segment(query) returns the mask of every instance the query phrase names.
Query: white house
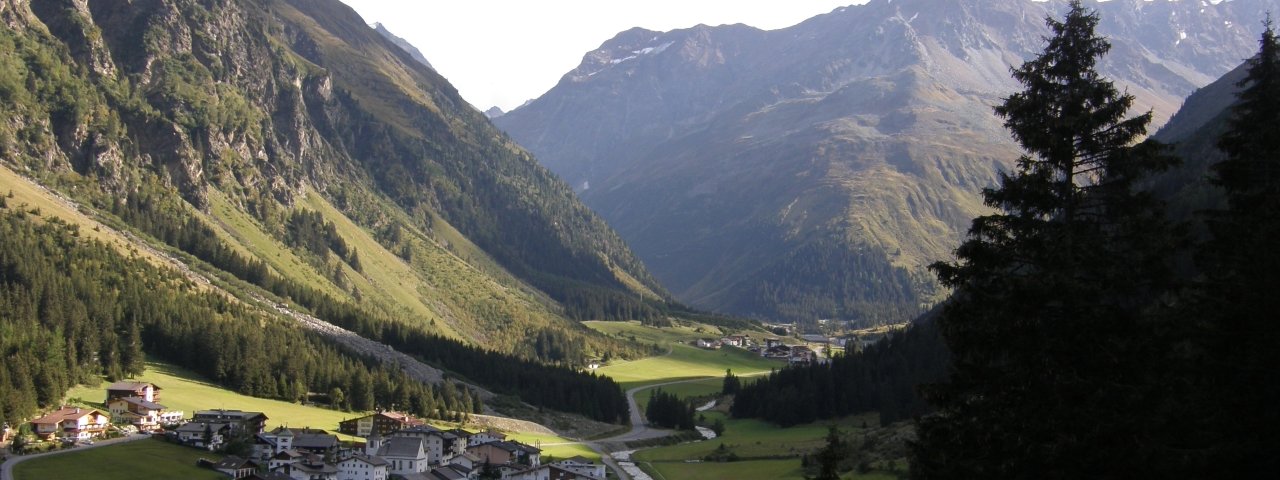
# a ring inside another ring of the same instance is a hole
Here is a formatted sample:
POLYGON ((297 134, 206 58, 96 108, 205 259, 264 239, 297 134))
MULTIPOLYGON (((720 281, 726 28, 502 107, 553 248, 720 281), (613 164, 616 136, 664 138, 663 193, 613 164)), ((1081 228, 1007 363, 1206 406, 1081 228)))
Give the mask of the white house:
POLYGON ((424 447, 427 452, 429 465, 446 465, 456 456, 465 452, 467 440, 449 431, 443 431, 430 426, 423 425, 402 429, 392 433, 387 437, 409 437, 422 439, 424 447))
POLYGON ((141 397, 119 397, 108 401, 108 408, 114 422, 125 422, 136 426, 143 431, 152 431, 159 430, 161 426, 179 423, 182 419, 184 413, 180 411, 165 411, 165 406, 146 400, 141 397))
POLYGON ((576 473, 602 479, 606 477, 606 470, 604 464, 594 462, 586 458, 580 456, 576 456, 571 458, 554 462, 550 464, 576 473))
POLYGON ((491 429, 474 434, 469 437, 467 445, 470 446, 475 446, 496 441, 503 441, 507 438, 506 435, 491 429))
POLYGON ((386 480, 388 476, 388 462, 382 458, 369 456, 361 454, 355 454, 339 463, 339 480, 386 480))
POLYGON ((503 480, 603 480, 604 477, 596 477, 576 472, 551 464, 534 467, 529 469, 511 473, 504 476, 503 480))
POLYGON ((58 410, 31 421, 34 433, 41 439, 50 440, 58 438, 74 440, 84 440, 96 437, 104 433, 110 422, 109 417, 98 410, 68 406, 64 406, 58 410))
POLYGON ((384 438, 375 434, 367 439, 365 455, 379 457, 388 463, 388 474, 405 475, 429 471, 429 463, 427 451, 422 438, 416 437, 396 437, 384 438))

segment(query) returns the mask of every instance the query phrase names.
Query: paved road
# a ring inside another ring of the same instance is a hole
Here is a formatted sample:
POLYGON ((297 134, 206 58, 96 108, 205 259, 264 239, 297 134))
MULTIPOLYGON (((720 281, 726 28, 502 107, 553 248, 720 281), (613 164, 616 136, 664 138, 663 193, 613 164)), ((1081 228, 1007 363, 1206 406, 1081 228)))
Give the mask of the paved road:
POLYGON ((601 455, 602 461, 623 480, 632 480, 631 476, 612 458, 611 453, 625 449, 625 443, 635 441, 662 437, 670 435, 674 431, 665 429, 653 428, 648 425, 636 400, 636 394, 642 390, 676 384, 695 382, 706 380, 706 378, 696 378, 641 386, 632 388, 626 391, 626 395, 629 407, 631 428, 627 431, 614 436, 581 443, 601 455))
POLYGON ((0 465, 0 480, 14 480, 13 470, 16 465, 22 462, 33 459, 48 456, 69 453, 107 446, 149 439, 151 436, 141 435, 132 435, 118 438, 105 440, 96 440, 93 445, 81 445, 71 449, 62 449, 43 453, 17 456, 12 454, 7 461, 0 465))
MULTIPOLYGON (((600 454, 604 463, 618 475, 621 480, 633 480, 612 457, 611 453, 626 449, 625 443, 667 436, 674 432, 670 430, 649 427, 636 400, 636 394, 642 390, 678 384, 704 381, 710 377, 705 377, 645 385, 632 388, 626 391, 630 414, 631 429, 626 432, 614 436, 581 443, 600 454)), ((769 374, 768 370, 738 375, 742 377, 769 374)))

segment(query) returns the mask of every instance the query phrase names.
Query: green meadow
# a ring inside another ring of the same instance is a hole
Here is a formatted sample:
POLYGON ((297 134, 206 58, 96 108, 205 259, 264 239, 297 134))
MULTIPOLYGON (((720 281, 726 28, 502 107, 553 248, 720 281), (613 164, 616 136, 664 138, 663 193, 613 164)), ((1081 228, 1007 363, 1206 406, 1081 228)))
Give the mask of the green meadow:
MULTIPOLYGON (((715 439, 642 450, 634 454, 634 459, 657 479, 679 479, 683 478, 751 480, 782 479, 804 479, 799 456, 817 450, 824 446, 829 425, 836 423, 844 433, 856 433, 862 430, 862 425, 878 425, 878 417, 873 414, 850 417, 833 422, 828 421, 783 428, 755 419, 730 419, 719 409, 703 413, 708 421, 723 420, 726 426, 724 435, 715 439), (722 445, 742 460, 733 462, 710 462, 703 460, 722 445)), ((864 475, 850 474, 843 477, 851 479, 893 479, 892 475, 874 472, 864 475)))
POLYGON ((65 479, 130 480, 141 478, 223 479, 227 477, 217 472, 197 467, 196 462, 200 457, 218 461, 221 457, 202 450, 172 444, 159 440, 148 439, 121 444, 88 449, 28 460, 15 466, 14 475, 16 480, 65 479))
POLYGON ((711 377, 723 378, 726 370, 731 369, 738 375, 764 372, 785 366, 783 362, 762 358, 741 348, 728 347, 717 350, 708 350, 695 347, 688 343, 698 338, 711 337, 718 338, 724 334, 716 327, 703 325, 689 325, 666 328, 647 327, 635 322, 584 322, 588 327, 609 335, 627 339, 634 338, 638 341, 649 344, 655 343, 670 350, 668 354, 629 361, 614 361, 596 371, 601 374, 609 376, 622 385, 624 389, 673 381, 711 377))

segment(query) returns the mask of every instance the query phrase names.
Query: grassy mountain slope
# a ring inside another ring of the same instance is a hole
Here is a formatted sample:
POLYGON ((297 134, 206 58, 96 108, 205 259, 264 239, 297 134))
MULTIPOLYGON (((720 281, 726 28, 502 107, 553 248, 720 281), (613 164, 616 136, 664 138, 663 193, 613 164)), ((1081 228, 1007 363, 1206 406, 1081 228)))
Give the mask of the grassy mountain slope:
POLYGON ((1239 88, 1237 84, 1245 77, 1247 64, 1243 64, 1214 82, 1198 90, 1186 99, 1181 110, 1163 127, 1152 138, 1172 145, 1174 154, 1182 159, 1182 164, 1156 177, 1152 182, 1154 190, 1169 202, 1169 215, 1179 219, 1190 219, 1197 211, 1225 207, 1225 198, 1222 191, 1204 179, 1209 178, 1211 166, 1225 158, 1217 146, 1218 139, 1226 132, 1230 107, 1236 103, 1239 88))

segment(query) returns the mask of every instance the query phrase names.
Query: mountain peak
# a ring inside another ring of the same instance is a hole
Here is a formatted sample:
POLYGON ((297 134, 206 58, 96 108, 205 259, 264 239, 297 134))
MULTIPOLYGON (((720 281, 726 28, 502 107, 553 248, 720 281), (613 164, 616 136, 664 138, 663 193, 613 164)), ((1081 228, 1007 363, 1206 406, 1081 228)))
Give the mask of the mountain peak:
MULTIPOLYGON (((935 294, 924 265, 948 257, 972 218, 984 211, 979 194, 1020 154, 990 107, 1017 88, 1008 71, 1043 50, 1047 17, 1061 16, 1066 0, 874 0, 867 4, 839 8, 784 29, 765 31, 739 25, 694 27, 662 33, 633 28, 586 55, 582 64, 544 96, 495 122, 573 185, 591 185, 580 195, 620 231, 650 268, 681 300, 738 314, 801 320, 818 317, 883 318, 912 310, 935 294)), ((1176 110, 1184 96, 1230 69, 1253 51, 1262 11, 1280 10, 1280 0, 1184 1, 1114 0, 1089 4, 1101 14, 1099 29, 1114 45, 1099 70, 1137 97, 1135 110, 1153 109, 1158 122, 1176 110)))

